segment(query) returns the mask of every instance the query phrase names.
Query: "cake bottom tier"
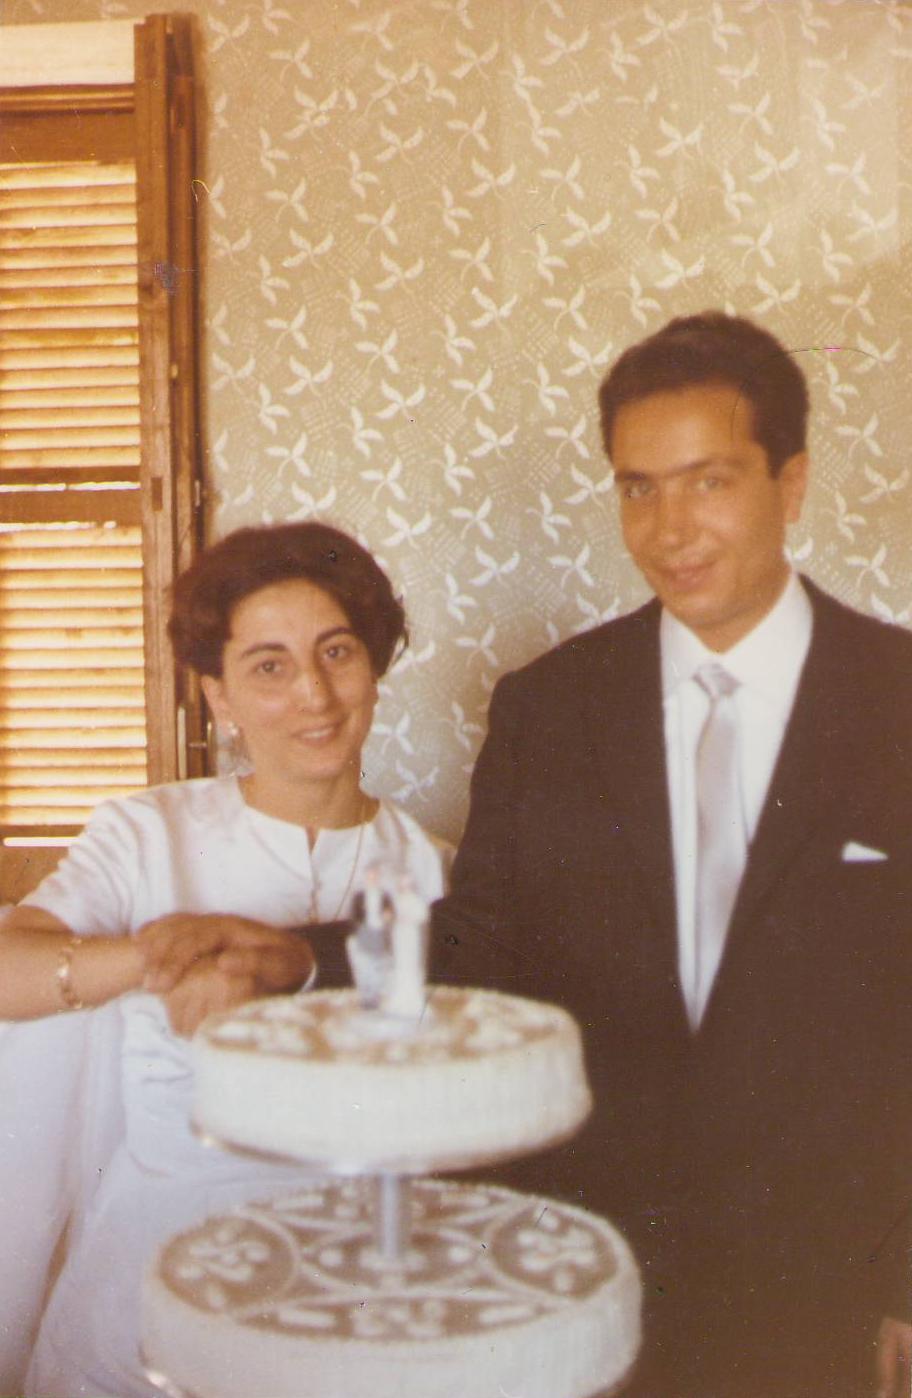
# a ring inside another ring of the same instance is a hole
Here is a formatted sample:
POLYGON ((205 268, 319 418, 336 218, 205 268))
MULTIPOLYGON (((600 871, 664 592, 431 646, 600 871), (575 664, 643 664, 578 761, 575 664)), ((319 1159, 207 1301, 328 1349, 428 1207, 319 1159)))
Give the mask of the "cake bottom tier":
POLYGON ((562 1203, 497 1188, 424 1180, 412 1184, 412 1237, 398 1264, 383 1263, 373 1238, 374 1195, 370 1180, 312 1182, 292 1197, 222 1215, 168 1241, 147 1273, 144 1295, 143 1342, 147 1362, 179 1389, 204 1398, 387 1398, 584 1398, 615 1388, 634 1363, 640 1339, 640 1284, 636 1266, 624 1238, 604 1220, 562 1203))

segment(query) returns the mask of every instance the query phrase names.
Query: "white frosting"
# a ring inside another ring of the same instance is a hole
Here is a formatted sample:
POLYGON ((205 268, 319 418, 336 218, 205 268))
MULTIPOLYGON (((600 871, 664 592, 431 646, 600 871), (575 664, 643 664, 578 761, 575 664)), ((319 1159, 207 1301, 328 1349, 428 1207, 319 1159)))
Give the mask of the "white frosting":
POLYGON ((371 1185, 365 1181, 317 1182, 279 1202, 236 1210, 170 1240, 145 1278, 143 1348, 150 1365, 196 1398, 248 1398, 256 1392, 274 1398, 467 1398, 587 1398, 618 1383, 633 1363, 640 1340, 640 1282, 628 1245, 608 1223, 577 1208, 497 1188, 424 1181, 413 1183, 413 1235, 404 1266, 384 1268, 373 1245, 371 1185))
POLYGON ((414 1024, 360 1008, 354 991, 331 991, 259 1001, 207 1021, 196 1038, 196 1102, 194 1116, 198 1128, 230 1145, 266 1151, 340 1168, 421 1170, 447 1168, 531 1150, 570 1135, 587 1115, 591 1101, 586 1083, 579 1032, 572 1018, 558 1007, 485 991, 429 986, 426 1013, 414 1024))

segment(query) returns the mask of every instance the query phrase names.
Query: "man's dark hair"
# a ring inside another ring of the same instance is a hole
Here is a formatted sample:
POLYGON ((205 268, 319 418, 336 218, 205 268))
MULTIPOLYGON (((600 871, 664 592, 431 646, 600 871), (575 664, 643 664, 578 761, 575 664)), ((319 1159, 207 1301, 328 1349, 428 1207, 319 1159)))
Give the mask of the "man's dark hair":
POLYGON ((727 384, 751 404, 753 437, 766 450, 770 473, 776 477, 789 457, 805 450, 809 401, 805 377, 794 356, 773 335, 746 319, 712 310, 695 315, 675 318, 656 333, 628 348, 617 360, 601 385, 598 394, 603 442, 609 458, 615 419, 620 408, 654 393, 676 391, 703 384, 727 384))
POLYGON ((370 553, 344 532, 315 521, 240 528, 204 550, 174 584, 168 628, 176 658, 201 674, 221 678, 224 647, 230 635, 233 610, 248 596, 269 585, 299 579, 313 583, 336 600, 369 653, 375 677, 385 674, 397 649, 407 644, 408 634, 404 610, 387 577, 370 553))

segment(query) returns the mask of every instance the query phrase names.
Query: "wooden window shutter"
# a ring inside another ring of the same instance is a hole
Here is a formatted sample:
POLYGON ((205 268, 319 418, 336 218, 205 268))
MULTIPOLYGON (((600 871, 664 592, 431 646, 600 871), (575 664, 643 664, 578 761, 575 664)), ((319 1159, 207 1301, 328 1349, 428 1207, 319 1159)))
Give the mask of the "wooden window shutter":
POLYGON ((0 834, 29 841, 75 833, 101 797, 204 770, 198 689, 176 674, 166 638, 167 588, 196 551, 199 529, 199 485, 193 91, 190 19, 184 16, 155 16, 136 26, 134 81, 130 84, 0 89, 0 834))

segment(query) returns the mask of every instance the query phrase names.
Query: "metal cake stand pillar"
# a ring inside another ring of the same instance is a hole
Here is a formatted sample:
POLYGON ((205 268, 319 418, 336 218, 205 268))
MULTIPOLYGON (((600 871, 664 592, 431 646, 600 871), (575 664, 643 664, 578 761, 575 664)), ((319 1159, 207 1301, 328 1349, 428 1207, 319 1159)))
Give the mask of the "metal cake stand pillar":
POLYGON ((374 1219, 376 1248, 383 1264, 392 1267, 400 1266, 405 1262, 411 1230, 411 1182, 408 1176, 398 1174, 382 1173, 375 1177, 375 1214, 374 1219))

